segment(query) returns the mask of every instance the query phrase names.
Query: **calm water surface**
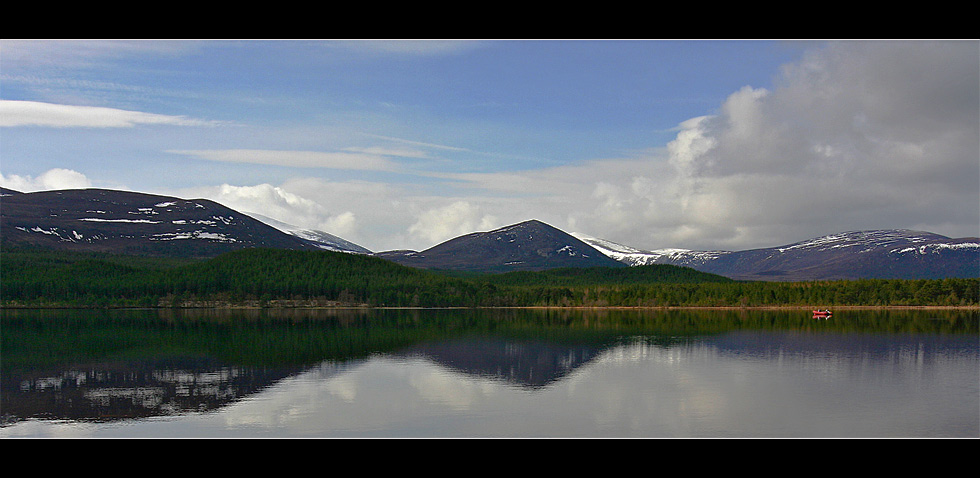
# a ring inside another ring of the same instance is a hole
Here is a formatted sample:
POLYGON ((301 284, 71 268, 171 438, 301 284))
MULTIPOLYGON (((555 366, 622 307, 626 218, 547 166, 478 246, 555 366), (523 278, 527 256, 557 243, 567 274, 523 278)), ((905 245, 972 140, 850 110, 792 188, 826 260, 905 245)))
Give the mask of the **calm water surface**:
POLYGON ((980 436, 980 353, 977 311, 841 311, 829 320, 815 320, 805 311, 656 311, 462 310, 67 311, 7 310, 2 312, 1 437, 975 437, 980 436))

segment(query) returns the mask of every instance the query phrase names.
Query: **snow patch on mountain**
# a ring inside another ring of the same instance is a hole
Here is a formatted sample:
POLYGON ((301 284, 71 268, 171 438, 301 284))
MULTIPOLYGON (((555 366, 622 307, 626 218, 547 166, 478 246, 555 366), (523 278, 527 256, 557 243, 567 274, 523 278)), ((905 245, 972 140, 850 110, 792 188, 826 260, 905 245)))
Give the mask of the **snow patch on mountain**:
MULTIPOLYGON (((38 226, 32 228, 28 228, 19 226, 15 226, 14 228, 21 231, 35 233, 41 233, 47 235, 52 235, 56 237, 61 241, 70 242, 76 242, 85 238, 83 235, 74 230, 69 233, 68 231, 63 231, 57 227, 52 227, 49 229, 45 229, 38 226)), ((86 240, 91 243, 93 239, 100 239, 99 235, 96 235, 86 240)))
POLYGON ((889 253, 896 254, 902 254, 913 253, 921 255, 932 254, 938 254, 945 250, 966 250, 975 249, 980 251, 980 243, 972 242, 963 242, 965 243, 946 244, 948 243, 930 244, 917 247, 908 247, 900 249, 894 249, 889 251, 889 253))
POLYGON ((142 223, 157 224, 161 221, 157 221, 142 219, 114 219, 92 218, 79 218, 78 221, 101 222, 126 223, 142 223))
POLYGON ((774 248, 780 252, 799 249, 823 251, 833 249, 848 247, 864 247, 866 251, 876 248, 888 246, 899 242, 904 243, 919 243, 932 241, 942 237, 937 235, 926 232, 901 229, 896 230, 853 231, 823 236, 785 246, 774 248))
POLYGON ((274 228, 305 240, 317 247, 326 250, 349 253, 366 254, 372 254, 372 251, 349 241, 323 231, 295 226, 266 216, 254 213, 245 213, 249 216, 274 228))
POLYGON ((603 239, 595 238, 581 233, 573 232, 572 236, 591 246, 603 254, 611 258, 629 265, 634 266, 655 263, 658 256, 653 253, 648 251, 644 251, 603 239))
POLYGON ((588 244, 602 253, 609 257, 632 266, 636 266, 652 264, 676 263, 681 262, 696 264, 702 264, 730 253, 729 251, 698 251, 676 248, 666 248, 649 251, 638 249, 603 239, 596 238, 580 233, 571 233, 571 235, 588 244))
POLYGON ((173 240, 196 239, 204 239, 213 240, 221 242, 239 242, 234 238, 221 233, 214 233, 202 231, 189 231, 191 232, 167 233, 154 234, 148 238, 151 240, 173 240))

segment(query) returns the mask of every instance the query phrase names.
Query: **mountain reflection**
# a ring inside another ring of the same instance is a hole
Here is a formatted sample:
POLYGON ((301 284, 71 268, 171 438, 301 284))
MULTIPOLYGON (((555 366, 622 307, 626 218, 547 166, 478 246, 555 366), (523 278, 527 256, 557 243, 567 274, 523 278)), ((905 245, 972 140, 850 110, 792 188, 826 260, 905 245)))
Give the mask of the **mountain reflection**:
MULTIPOLYGON (((3 426, 27 418, 101 422, 214 411, 261 391, 287 378, 316 368, 318 379, 326 379, 351 369, 363 359, 343 363, 323 362, 313 367, 278 367, 272 368, 222 365, 206 359, 172 359, 168 360, 110 364, 102 363, 19 376, 3 376, 3 426)), ((533 389, 540 388, 560 379, 576 368, 598 356, 608 347, 587 345, 565 346, 540 342, 519 342, 496 339, 468 339, 414 346, 388 355, 397 358, 424 358, 453 371, 533 389)))
POLYGON ((297 369, 266 369, 246 367, 223 366, 204 360, 187 359, 155 362, 108 364, 96 364, 19 377, 3 376, 3 420, 5 424, 28 417, 85 421, 108 421, 211 411, 255 393, 285 377, 301 371, 297 369))
POLYGON ((592 344, 566 345, 543 342, 522 342, 491 338, 485 339, 472 338, 414 346, 393 356, 426 358, 446 368, 465 374, 503 381, 531 389, 541 388, 564 377, 572 371, 602 354, 609 346, 592 344))
MULTIPOLYGON (((254 312, 205 311, 176 313, 169 311, 29 311, 3 311, 3 368, 0 377, 0 427, 31 419, 106 422, 215 411, 268 389, 283 380, 315 369, 320 380, 340 375, 379 355, 402 359, 423 358, 451 371, 533 390, 546 388, 615 347, 626 344, 665 348, 715 337, 714 347, 723 353, 765 353, 795 345, 767 343, 769 335, 739 335, 739 341, 731 344, 727 332, 776 329, 801 335, 836 337, 858 330, 852 338, 866 337, 868 332, 894 334, 905 328, 915 333, 957 334, 968 341, 976 339, 977 314, 894 318, 872 314, 853 314, 849 323, 814 322, 802 313, 704 313, 649 311, 612 312, 608 311, 314 311, 254 312)), ((832 355, 837 344, 825 340, 819 348, 832 355)), ((814 342, 807 340, 798 347, 812 349, 814 342)))

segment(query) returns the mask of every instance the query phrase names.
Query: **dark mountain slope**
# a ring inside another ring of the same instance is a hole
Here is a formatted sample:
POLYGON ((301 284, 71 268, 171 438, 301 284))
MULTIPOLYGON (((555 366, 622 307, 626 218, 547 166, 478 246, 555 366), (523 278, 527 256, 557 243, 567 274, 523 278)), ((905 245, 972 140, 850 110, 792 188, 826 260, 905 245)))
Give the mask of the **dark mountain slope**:
POLYGON ((0 203, 0 239, 5 247, 20 246, 59 250, 109 252, 123 254, 192 257, 209 257, 233 250, 256 247, 287 249, 314 249, 309 242, 285 233, 252 218, 212 201, 200 199, 190 200, 133 192, 98 189, 81 189, 22 193, 4 193, 0 203))
POLYGON ((582 241, 556 228, 537 220, 531 220, 487 232, 472 233, 452 239, 420 252, 402 251, 390 251, 374 255, 405 265, 418 268, 484 272, 531 271, 565 267, 626 267, 622 263, 608 257, 582 241))

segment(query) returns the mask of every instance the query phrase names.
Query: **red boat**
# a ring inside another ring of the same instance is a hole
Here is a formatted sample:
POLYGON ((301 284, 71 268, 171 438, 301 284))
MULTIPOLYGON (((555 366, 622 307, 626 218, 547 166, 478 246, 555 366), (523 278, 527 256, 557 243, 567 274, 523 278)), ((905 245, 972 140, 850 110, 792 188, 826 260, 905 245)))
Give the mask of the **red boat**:
POLYGON ((829 310, 814 310, 813 313, 813 318, 828 318, 832 316, 832 312, 829 310))

